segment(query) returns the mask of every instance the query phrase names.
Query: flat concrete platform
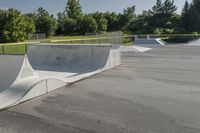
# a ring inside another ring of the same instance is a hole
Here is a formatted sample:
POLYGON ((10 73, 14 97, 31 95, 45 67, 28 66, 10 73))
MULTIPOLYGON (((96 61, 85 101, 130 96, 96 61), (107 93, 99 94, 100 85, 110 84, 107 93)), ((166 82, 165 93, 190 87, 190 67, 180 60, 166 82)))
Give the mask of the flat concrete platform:
POLYGON ((113 69, 84 80, 67 87, 56 90, 49 94, 24 103, 5 111, 0 112, 0 132, 5 133, 91 133, 200 133, 200 47, 179 45, 171 45, 169 46, 147 46, 154 49, 144 53, 137 53, 131 52, 123 53, 122 65, 113 69))

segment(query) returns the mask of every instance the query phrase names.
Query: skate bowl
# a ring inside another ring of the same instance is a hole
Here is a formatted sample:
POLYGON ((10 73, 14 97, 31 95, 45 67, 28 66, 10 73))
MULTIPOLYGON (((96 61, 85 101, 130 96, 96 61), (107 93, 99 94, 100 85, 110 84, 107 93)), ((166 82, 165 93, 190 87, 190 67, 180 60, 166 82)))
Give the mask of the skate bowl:
POLYGON ((140 39, 136 38, 134 42, 135 45, 166 45, 166 42, 163 41, 159 38, 150 38, 140 39))
POLYGON ((110 69, 121 64, 121 54, 120 47, 113 47, 109 44, 97 45, 91 44, 85 45, 75 44, 71 45, 53 44, 42 44, 40 45, 31 45, 29 46, 27 55, 0 55, 0 85, 1 83, 0 92, 0 109, 3 109, 11 107, 20 103, 31 99, 45 94, 62 87, 93 75, 110 69))

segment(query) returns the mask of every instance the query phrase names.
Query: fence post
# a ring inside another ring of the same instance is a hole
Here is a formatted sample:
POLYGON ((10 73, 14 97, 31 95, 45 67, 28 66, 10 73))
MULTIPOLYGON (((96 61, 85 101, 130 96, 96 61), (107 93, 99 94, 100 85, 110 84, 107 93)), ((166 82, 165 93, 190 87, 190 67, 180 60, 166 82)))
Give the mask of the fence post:
POLYGON ((4 44, 3 46, 2 44, 2 53, 5 54, 4 44))
POLYGON ((28 50, 26 42, 25 45, 25 54, 27 54, 28 50))

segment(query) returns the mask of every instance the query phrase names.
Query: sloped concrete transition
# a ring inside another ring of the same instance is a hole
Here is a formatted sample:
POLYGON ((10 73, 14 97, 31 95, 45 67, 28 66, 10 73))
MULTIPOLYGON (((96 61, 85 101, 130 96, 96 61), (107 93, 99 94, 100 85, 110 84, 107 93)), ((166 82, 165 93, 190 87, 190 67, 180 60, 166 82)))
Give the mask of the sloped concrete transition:
POLYGON ((20 103, 42 95, 82 79, 101 72, 113 68, 121 63, 121 54, 120 47, 113 48, 110 44, 96 45, 92 44, 84 45, 75 44, 71 45, 53 44, 43 44, 39 45, 30 45, 28 51, 27 55, 0 55, 0 109, 5 109, 20 103))

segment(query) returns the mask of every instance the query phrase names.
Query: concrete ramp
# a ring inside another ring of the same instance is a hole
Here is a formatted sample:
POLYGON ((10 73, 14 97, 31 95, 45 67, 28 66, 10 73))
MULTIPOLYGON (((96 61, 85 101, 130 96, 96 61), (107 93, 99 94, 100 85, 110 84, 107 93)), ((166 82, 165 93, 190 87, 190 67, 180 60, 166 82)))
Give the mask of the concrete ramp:
POLYGON ((122 52, 137 52, 135 53, 142 52, 140 53, 146 52, 152 50, 152 48, 145 47, 137 46, 122 46, 121 49, 122 52))
POLYGON ((166 45, 166 43, 159 38, 149 38, 145 39, 147 38, 143 39, 140 39, 136 38, 134 42, 135 45, 166 45))
POLYGON ((34 71, 31 66, 27 58, 27 56, 21 55, 0 55, 0 109, 6 107, 7 107, 14 103, 21 98, 19 95, 24 95, 22 94, 26 91, 21 91, 19 90, 23 88, 16 89, 15 86, 24 82, 31 79, 38 78, 38 76, 34 71))
POLYGON ((64 78, 67 77, 71 76, 75 76, 83 73, 95 71, 104 67, 109 57, 111 46, 109 45, 63 45, 59 44, 49 45, 45 44, 43 45, 34 45, 29 47, 28 53, 28 57, 30 62, 32 66, 37 72, 42 77, 47 75, 56 76, 60 76, 64 78))
POLYGON ((7 108, 39 96, 47 93, 82 79, 98 73, 112 68, 121 63, 121 52, 119 47, 112 48, 111 45, 73 45, 43 44, 45 45, 36 45, 30 46, 28 51, 28 55, 23 56, 9 55, 1 55, 0 58, 0 108, 1 109, 7 108))
POLYGON ((27 56, 7 55, 0 55, 0 89, 1 92, 8 88, 9 88, 14 84, 19 82, 25 79, 30 77, 34 77, 38 75, 35 73, 34 72, 27 59, 27 56))
POLYGON ((200 46, 200 38, 193 40, 188 42, 188 45, 195 46, 200 46))

